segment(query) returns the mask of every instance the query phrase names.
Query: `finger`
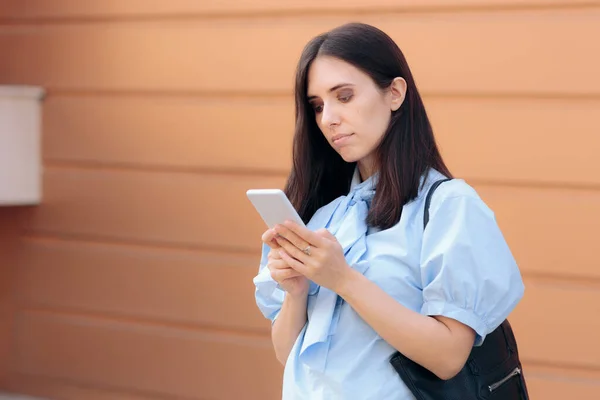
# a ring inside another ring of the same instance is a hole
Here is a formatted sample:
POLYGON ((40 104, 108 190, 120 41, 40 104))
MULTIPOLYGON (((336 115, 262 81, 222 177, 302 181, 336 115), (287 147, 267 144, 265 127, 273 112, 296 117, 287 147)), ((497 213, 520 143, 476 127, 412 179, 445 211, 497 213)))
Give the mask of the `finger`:
POLYGON ((310 231, 309 229, 298 224, 292 221, 285 221, 284 226, 301 238, 314 247, 321 247, 326 243, 324 238, 314 232, 310 231))
POLYGON ((276 225, 274 229, 280 236, 288 240, 292 244, 299 249, 302 250, 306 249, 310 244, 295 233, 286 227, 282 225, 276 225))
POLYGON ((284 249, 280 249, 279 251, 283 261, 284 261, 292 268, 298 272, 302 275, 306 276, 307 271, 308 273, 308 268, 301 262, 289 255, 284 249))
POLYGON ((324 238, 331 240, 335 240, 337 241, 336 237, 332 234, 325 228, 318 229, 320 230, 315 231, 316 234, 324 238))
POLYGON ((278 251, 278 249, 273 249, 269 251, 268 256, 267 255, 268 260, 281 260, 281 257, 278 251))
POLYGON ((284 260, 280 258, 279 260, 270 261, 269 263, 270 269, 276 270, 274 269, 291 269, 291 268, 284 260))
POLYGON ((281 259, 279 260, 269 261, 267 264, 267 268, 268 266, 269 270, 274 271, 278 269, 290 269, 290 267, 281 259))
POLYGON ((307 254, 306 254, 301 250, 293 244, 285 239, 276 239, 281 247, 283 249, 292 257, 301 262, 305 262, 306 260, 307 254))
POLYGON ((264 241, 266 242, 270 241, 276 236, 277 232, 273 229, 268 229, 268 230, 264 232, 261 238, 263 242, 264 241))
POLYGON ((301 276, 301 274, 297 271, 291 268, 286 268, 284 269, 274 269, 270 271, 271 276, 275 281, 280 282, 284 281, 284 280, 292 278, 301 276))
POLYGON ((263 234, 261 238, 262 241, 268 246, 272 249, 277 249, 281 246, 276 242, 275 238, 277 234, 276 230, 270 229, 263 233, 263 234))
POLYGON ((276 246, 278 246, 276 240, 278 238, 283 238, 283 236, 274 228, 265 232, 262 237, 263 242, 270 242, 275 243, 276 246))

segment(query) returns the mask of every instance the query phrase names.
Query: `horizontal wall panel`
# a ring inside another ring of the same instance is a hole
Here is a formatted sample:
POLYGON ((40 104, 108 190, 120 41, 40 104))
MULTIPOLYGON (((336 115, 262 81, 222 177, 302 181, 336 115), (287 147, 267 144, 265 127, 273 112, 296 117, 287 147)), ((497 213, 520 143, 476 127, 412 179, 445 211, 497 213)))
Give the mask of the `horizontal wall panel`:
POLYGON ((397 10, 431 10, 468 7, 489 7, 496 8, 517 6, 522 7, 569 6, 599 4, 593 0, 525 0, 406 0, 402 2, 391 0, 374 0, 368 3, 360 0, 335 0, 324 3, 317 0, 294 1, 264 0, 245 1, 227 0, 212 1, 174 0, 167 2, 156 0, 141 0, 95 2, 83 2, 75 0, 55 0, 51 4, 43 0, 0 0, 0 17, 19 18, 109 17, 136 16, 159 16, 167 14, 239 13, 252 12, 300 12, 313 11, 317 12, 330 11, 371 11, 379 8, 397 10))
POLYGON ((596 262, 590 261, 596 259, 596 251, 597 233, 600 229, 600 191, 553 189, 519 188, 482 185, 476 188, 483 199, 492 209, 517 261, 524 272, 538 274, 555 274, 577 278, 600 278, 600 273, 596 262))
POLYGON ((600 398, 600 370, 573 368, 572 366, 568 367, 562 367, 555 365, 534 364, 524 361, 523 364, 530 393, 532 399, 541 399, 560 400, 569 398, 584 399, 593 399, 600 398))
POLYGON ((600 292, 595 288, 591 288, 565 284, 559 281, 554 283, 540 283, 533 279, 526 279, 525 296, 509 318, 516 335, 521 356, 525 360, 538 363, 547 363, 553 365, 565 365, 600 370, 600 348, 595 345, 597 341, 595 335, 589 333, 600 328, 600 323, 596 320, 591 321, 587 318, 582 318, 582 315, 600 315, 600 292))
POLYGON ((177 167, 234 168, 286 171, 290 166, 294 119, 293 103, 289 98, 257 98, 169 97, 75 96, 50 96, 43 107, 44 155, 45 160, 102 162, 106 163, 160 165, 177 167))
POLYGON ((260 249, 253 255, 222 254, 176 250, 164 250, 146 247, 100 244, 70 241, 33 239, 25 241, 16 294, 25 305, 89 311, 178 323, 204 325, 224 328, 270 332, 270 322, 262 316, 255 304, 253 278, 258 272, 260 249))
POLYGON ((576 399, 588 399, 590 400, 600 398, 600 381, 582 381, 578 379, 565 379, 560 376, 545 376, 541 377, 534 374, 532 375, 526 375, 528 390, 531 399, 536 399, 559 400, 571 398, 576 399))
POLYGON ((426 101, 436 135, 444 157, 455 175, 477 180, 509 180, 515 182, 537 183, 600 184, 600 178, 595 171, 600 170, 600 162, 597 156, 600 152, 600 122, 597 117, 600 106, 600 101, 553 100, 481 99, 452 99, 434 98, 426 101))
POLYGON ((600 58, 592 56, 600 52, 600 42, 590 39, 600 36, 600 9, 551 11, 516 11, 503 13, 477 12, 458 14, 408 14, 385 12, 376 15, 330 16, 199 21, 189 20, 141 22, 22 26, 5 26, 0 33, 0 51, 12 54, 0 64, 0 75, 6 83, 40 84, 46 87, 78 90, 93 89, 248 91, 291 91, 294 68, 302 48, 312 36, 345 22, 356 20, 375 24, 390 34, 404 50, 416 76, 419 87, 426 92, 476 93, 600 95, 600 81, 596 78, 600 65, 600 58), (506 31, 520 40, 507 40, 506 31))
MULTIPOLYGON (((275 188, 284 186, 284 178, 250 177, 243 175, 192 174, 115 170, 96 170, 47 168, 44 181, 45 205, 31 212, 27 230, 72 235, 88 235, 125 240, 241 250, 253 252, 259 250, 261 233, 266 229, 245 195, 248 188, 275 188)), ((523 188, 481 185, 476 187, 483 198, 495 212, 503 232, 523 270, 531 273, 558 274, 576 277, 600 277, 600 271, 592 261, 596 256, 596 232, 600 230, 600 191, 523 188)))
POLYGON ((201 399, 228 399, 244 398, 247 393, 251 393, 258 398, 275 399, 280 395, 281 381, 281 368, 275 358, 269 338, 240 337, 226 334, 211 335, 196 331, 184 331, 155 326, 144 326, 124 323, 24 312, 18 319, 15 338, 15 372, 69 380, 91 385, 103 385, 146 392, 201 399), (222 382, 236 382, 226 386, 222 382))
POLYGON ((138 241, 150 241, 173 245, 196 246, 237 250, 260 251, 262 233, 267 229, 246 196, 246 191, 251 188, 282 188, 285 179, 277 177, 255 177, 233 175, 173 173, 115 170, 49 169, 44 174, 44 206, 32 211, 27 229, 77 235, 82 234, 138 241))
POLYGON ((87 384, 83 384, 67 379, 54 379, 41 376, 13 373, 9 375, 9 381, 2 387, 7 391, 20 394, 39 397, 40 399, 73 400, 207 400, 200 397, 192 397, 184 398, 158 394, 133 392, 126 389, 116 389, 113 387, 101 385, 95 386, 87 384))
MULTIPOLYGON (((200 97, 50 96, 44 105, 44 158, 51 161, 74 161, 182 167, 255 169, 287 172, 291 164, 291 147, 294 127, 293 104, 291 97, 200 97)), ((473 179, 548 182, 567 182, 571 184, 600 184, 600 162, 596 156, 600 151, 600 122, 597 117, 600 101, 457 98, 425 98, 427 109, 444 156, 455 175, 473 179)))

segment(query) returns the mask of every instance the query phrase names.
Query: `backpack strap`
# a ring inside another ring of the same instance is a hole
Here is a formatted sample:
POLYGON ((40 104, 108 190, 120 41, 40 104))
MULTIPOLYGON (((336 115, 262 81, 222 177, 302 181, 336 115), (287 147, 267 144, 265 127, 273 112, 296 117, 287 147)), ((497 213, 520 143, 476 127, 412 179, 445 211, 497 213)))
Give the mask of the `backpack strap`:
POLYGON ((429 209, 431 201, 432 196, 437 187, 444 182, 451 180, 450 178, 445 178, 437 181, 432 184, 427 194, 425 205, 423 221, 423 229, 424 227, 424 230, 428 223, 429 219, 429 209))

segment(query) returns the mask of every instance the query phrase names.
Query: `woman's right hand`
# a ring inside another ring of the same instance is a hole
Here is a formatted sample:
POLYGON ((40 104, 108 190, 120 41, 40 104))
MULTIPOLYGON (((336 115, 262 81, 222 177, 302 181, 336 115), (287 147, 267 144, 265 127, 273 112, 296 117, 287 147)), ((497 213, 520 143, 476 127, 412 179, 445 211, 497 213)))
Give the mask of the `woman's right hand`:
MULTIPOLYGON (((280 247, 275 238, 276 232, 270 229, 263 234, 262 239, 264 243, 268 245, 271 249, 268 255, 268 259, 267 266, 274 281, 276 281, 283 290, 293 296, 303 296, 307 294, 309 289, 309 282, 307 278, 290 267, 281 257, 279 251, 280 247)), ((280 239, 286 240, 281 237, 280 239)))

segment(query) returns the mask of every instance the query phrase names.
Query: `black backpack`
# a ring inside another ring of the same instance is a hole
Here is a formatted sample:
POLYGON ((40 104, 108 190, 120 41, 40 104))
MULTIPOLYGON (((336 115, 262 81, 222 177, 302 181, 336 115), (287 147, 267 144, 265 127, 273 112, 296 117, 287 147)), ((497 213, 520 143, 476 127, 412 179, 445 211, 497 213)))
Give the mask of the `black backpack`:
MULTIPOLYGON (((482 345, 473 348, 462 370, 454 377, 448 380, 442 380, 425 368, 397 352, 392 357, 390 362, 417 400, 528 400, 529 398, 515 337, 507 319, 502 324, 486 337, 482 345)), ((449 179, 442 179, 434 183, 429 191, 425 202, 424 227, 428 224, 429 217, 429 208, 432 195, 438 186, 449 179)))

